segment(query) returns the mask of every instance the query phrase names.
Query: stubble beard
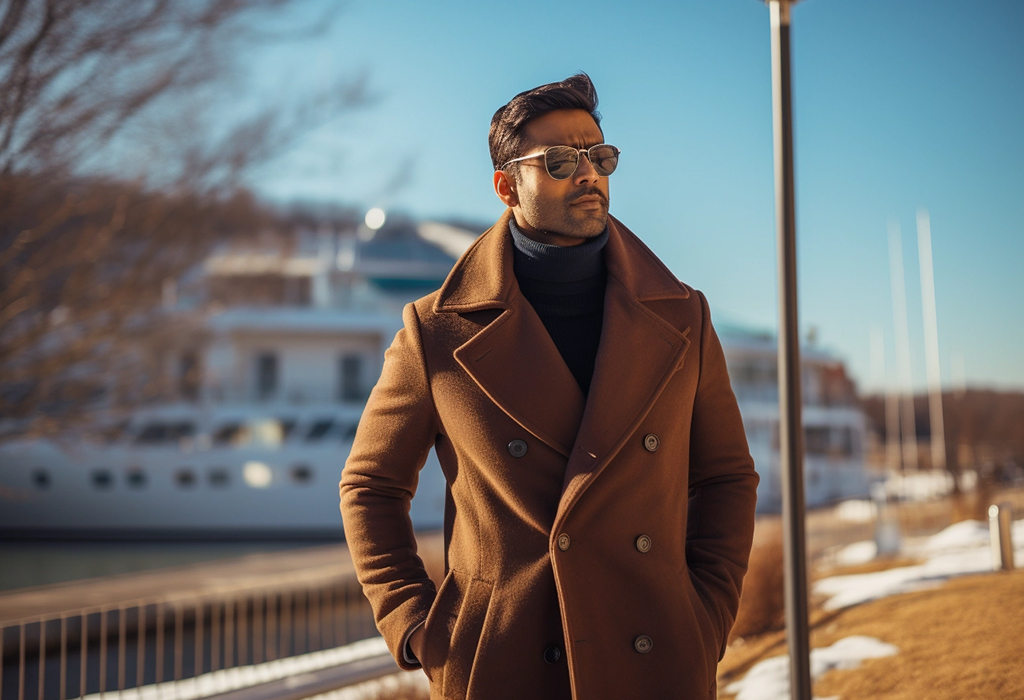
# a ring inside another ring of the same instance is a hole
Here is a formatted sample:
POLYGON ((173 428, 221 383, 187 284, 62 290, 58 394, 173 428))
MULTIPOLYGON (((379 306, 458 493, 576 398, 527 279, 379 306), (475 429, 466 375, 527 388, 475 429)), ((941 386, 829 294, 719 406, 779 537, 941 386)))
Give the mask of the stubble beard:
POLYGON ((605 194, 596 188, 589 189, 575 193, 566 199, 559 208, 559 211, 552 211, 553 207, 542 206, 535 200, 520 203, 526 219, 534 227, 545 233, 561 235, 569 238, 588 239, 596 237, 604 231, 607 225, 608 209, 608 199, 605 194), (571 205, 577 198, 589 194, 599 195, 602 199, 599 209, 584 209, 571 205))

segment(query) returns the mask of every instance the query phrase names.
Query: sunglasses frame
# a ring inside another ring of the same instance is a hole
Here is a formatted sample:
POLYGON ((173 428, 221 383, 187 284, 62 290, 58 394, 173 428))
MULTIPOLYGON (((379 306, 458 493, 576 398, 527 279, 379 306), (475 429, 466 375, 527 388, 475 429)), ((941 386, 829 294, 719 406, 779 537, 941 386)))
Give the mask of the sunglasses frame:
MULTIPOLYGON (((580 154, 585 154, 588 161, 593 167, 593 161, 590 154, 590 150, 601 147, 609 147, 615 150, 616 164, 617 169, 617 160, 622 151, 619 148, 607 143, 602 143, 586 148, 578 148, 566 145, 555 145, 545 148, 542 152, 516 158, 508 161, 501 166, 498 170, 504 170, 509 164, 539 157, 544 157, 544 164, 545 170, 550 177, 557 181, 561 181, 571 178, 575 173, 579 166, 580 158, 580 154), (560 178, 554 176, 551 172, 547 162, 547 155, 550 150, 555 148, 568 148, 576 151, 576 162, 574 170, 564 177, 560 178)), ((605 176, 598 173, 601 177, 608 177, 614 172, 615 168, 605 176)))

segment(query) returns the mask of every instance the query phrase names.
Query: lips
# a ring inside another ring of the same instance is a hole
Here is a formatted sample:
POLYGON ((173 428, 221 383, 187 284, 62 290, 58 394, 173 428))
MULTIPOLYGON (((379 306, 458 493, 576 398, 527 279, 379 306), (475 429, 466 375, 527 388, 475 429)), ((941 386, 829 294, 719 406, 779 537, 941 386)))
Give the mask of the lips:
POLYGON ((576 196, 569 201, 570 205, 580 205, 588 208, 592 208, 596 206, 607 206, 607 201, 603 194, 597 193, 586 193, 576 196))

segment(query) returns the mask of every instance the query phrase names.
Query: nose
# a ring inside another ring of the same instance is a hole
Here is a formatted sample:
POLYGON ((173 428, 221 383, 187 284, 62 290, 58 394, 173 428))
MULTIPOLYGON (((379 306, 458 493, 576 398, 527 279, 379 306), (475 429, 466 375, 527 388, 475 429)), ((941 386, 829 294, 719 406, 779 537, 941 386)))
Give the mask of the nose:
POLYGON ((590 161, 586 151, 581 149, 579 153, 579 161, 576 170, 573 175, 574 184, 581 185, 588 183, 595 183, 601 178, 590 161))

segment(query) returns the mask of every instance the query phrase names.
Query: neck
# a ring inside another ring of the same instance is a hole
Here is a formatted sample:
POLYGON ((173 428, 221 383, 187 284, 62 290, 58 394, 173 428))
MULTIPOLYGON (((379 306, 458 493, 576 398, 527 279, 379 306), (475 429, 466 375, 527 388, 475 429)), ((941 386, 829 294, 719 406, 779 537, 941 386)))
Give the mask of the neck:
POLYGON ((512 221, 518 228, 520 232, 537 242, 560 247, 571 247, 583 244, 591 239, 580 237, 573 237, 558 233, 538 229, 521 219, 515 211, 512 221))
POLYGON ((588 278, 604 272, 605 267, 603 249, 608 239, 608 228, 593 238, 580 240, 579 245, 569 246, 561 246, 537 240, 522 231, 513 219, 508 226, 513 237, 516 275, 536 279, 569 282, 588 278))

